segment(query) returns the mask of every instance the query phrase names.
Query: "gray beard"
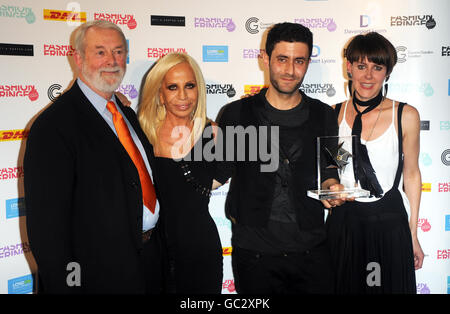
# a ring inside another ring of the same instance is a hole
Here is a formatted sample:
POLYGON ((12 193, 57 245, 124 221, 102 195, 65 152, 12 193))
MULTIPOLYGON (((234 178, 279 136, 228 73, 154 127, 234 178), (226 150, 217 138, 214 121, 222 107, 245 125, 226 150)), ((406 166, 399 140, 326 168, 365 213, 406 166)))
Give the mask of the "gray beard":
POLYGON ((105 93, 112 93, 117 90, 125 74, 124 70, 117 66, 107 69, 109 70, 113 69, 114 70, 118 69, 119 71, 116 82, 112 84, 105 81, 101 76, 100 72, 106 68, 102 68, 93 73, 89 72, 89 70, 83 64, 81 71, 85 80, 92 86, 98 90, 105 93))

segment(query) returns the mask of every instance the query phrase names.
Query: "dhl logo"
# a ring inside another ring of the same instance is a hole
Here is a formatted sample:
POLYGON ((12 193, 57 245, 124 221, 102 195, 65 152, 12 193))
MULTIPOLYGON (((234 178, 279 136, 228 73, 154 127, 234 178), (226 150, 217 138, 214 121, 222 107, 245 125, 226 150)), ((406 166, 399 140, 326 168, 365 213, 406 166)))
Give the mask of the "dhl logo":
POLYGON ((431 192, 431 183, 422 183, 422 191, 425 192, 431 192))
POLYGON ((43 10, 44 20, 63 21, 80 22, 84 23, 87 21, 86 16, 86 12, 81 12, 67 11, 57 10, 45 9, 43 10))
POLYGON ((266 88, 268 88, 268 85, 244 85, 244 94, 255 94, 259 93, 261 89, 266 88))
POLYGON ((231 256, 232 251, 232 247, 224 247, 222 248, 223 252, 223 256, 231 256))
POLYGON ((0 131, 0 141, 10 141, 21 140, 28 137, 29 131, 30 130, 3 130, 5 131, 0 131))

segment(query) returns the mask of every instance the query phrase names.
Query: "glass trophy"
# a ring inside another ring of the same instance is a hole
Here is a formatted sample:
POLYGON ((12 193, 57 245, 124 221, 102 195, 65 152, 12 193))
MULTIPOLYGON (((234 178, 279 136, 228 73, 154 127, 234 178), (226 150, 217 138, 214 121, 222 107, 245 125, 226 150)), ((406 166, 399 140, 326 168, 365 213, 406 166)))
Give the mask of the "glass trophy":
POLYGON ((370 191, 362 189, 355 178, 353 170, 353 160, 358 153, 352 149, 357 138, 354 134, 350 136, 327 136, 317 137, 317 146, 316 150, 317 158, 317 190, 307 190, 307 196, 320 200, 343 198, 357 198, 370 196, 370 191), (326 177, 326 172, 333 169, 337 169, 341 184, 344 185, 344 189, 337 191, 326 190, 321 188, 322 178, 326 177))

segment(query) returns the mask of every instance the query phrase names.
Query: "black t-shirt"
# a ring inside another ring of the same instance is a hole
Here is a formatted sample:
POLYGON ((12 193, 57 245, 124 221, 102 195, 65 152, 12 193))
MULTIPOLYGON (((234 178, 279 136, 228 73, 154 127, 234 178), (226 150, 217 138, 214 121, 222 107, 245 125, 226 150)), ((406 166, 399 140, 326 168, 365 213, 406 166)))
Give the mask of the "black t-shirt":
POLYGON ((279 141, 280 161, 276 176, 274 194, 269 221, 267 227, 256 227, 237 224, 234 228, 233 233, 233 244, 244 249, 249 249, 272 254, 281 254, 287 252, 300 252, 306 249, 302 244, 301 235, 297 221, 302 217, 297 217, 296 212, 292 203, 292 198, 288 195, 294 192, 290 190, 291 171, 290 164, 300 156, 302 151, 302 143, 298 135, 302 126, 308 118, 309 114, 308 106, 305 105, 305 97, 303 97, 300 103, 292 109, 286 110, 280 110, 273 107, 267 100, 265 96, 266 89, 259 94, 260 99, 264 104, 260 113, 260 117, 263 124, 279 127, 279 141))

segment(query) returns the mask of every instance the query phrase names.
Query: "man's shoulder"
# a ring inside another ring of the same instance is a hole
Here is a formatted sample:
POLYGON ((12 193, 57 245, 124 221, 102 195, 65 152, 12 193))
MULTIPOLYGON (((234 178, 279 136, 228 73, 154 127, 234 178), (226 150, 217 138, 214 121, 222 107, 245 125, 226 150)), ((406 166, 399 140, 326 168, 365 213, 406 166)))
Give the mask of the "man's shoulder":
POLYGON ((325 103, 318 99, 310 97, 311 96, 305 95, 306 97, 306 99, 309 103, 312 110, 320 111, 321 112, 333 112, 333 108, 329 105, 325 103))
POLYGON ((239 119, 237 118, 241 116, 242 111, 246 106, 250 106, 254 101, 258 99, 259 95, 260 94, 256 94, 256 95, 245 97, 234 101, 227 104, 222 107, 220 111, 216 120, 219 121, 234 119, 239 119))
POLYGON ((51 127, 51 126, 55 127, 66 124, 68 119, 72 119, 75 113, 74 107, 75 109, 77 99, 74 94, 73 88, 71 88, 61 95, 52 103, 46 108, 41 111, 33 123, 32 128, 42 127, 46 126, 51 127))

